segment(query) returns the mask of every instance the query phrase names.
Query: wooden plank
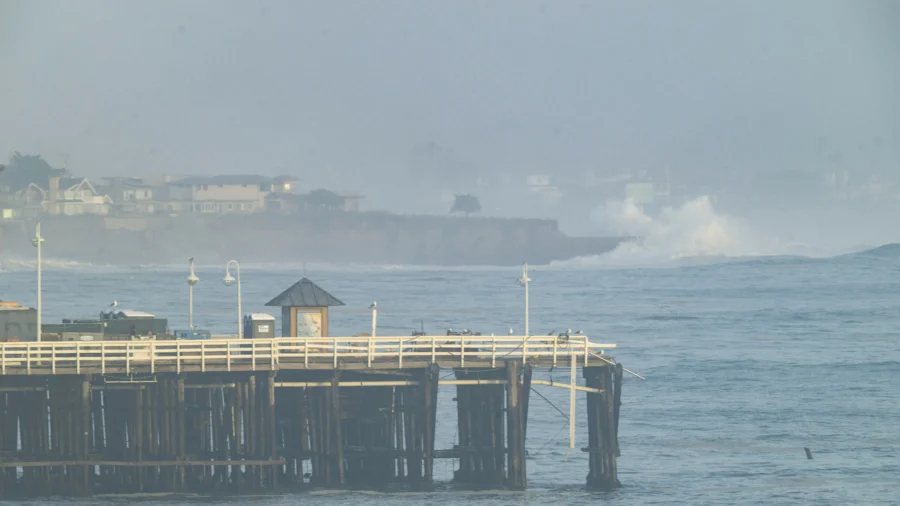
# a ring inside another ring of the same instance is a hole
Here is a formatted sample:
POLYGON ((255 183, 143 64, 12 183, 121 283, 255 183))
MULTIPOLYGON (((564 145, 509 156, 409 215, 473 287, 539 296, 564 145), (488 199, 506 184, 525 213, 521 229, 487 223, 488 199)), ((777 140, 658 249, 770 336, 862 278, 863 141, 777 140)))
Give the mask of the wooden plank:
POLYGON ((251 459, 242 459, 238 460, 152 460, 136 461, 114 460, 66 460, 26 461, 0 461, 0 468, 12 468, 21 467, 25 468, 67 466, 102 466, 135 467, 180 466, 192 467, 207 466, 242 465, 267 466, 275 466, 284 465, 284 459, 267 460, 251 459))

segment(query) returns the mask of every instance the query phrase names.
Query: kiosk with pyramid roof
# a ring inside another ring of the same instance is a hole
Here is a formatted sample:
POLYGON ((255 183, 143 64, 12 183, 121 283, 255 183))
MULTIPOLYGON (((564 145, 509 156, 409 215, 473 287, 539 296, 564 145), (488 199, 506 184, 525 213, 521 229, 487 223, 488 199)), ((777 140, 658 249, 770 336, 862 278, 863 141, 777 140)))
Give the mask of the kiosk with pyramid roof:
POLYGON ((295 337, 328 337, 328 308, 334 306, 344 306, 345 304, 304 276, 302 279, 267 303, 265 306, 282 307, 282 336, 295 337))

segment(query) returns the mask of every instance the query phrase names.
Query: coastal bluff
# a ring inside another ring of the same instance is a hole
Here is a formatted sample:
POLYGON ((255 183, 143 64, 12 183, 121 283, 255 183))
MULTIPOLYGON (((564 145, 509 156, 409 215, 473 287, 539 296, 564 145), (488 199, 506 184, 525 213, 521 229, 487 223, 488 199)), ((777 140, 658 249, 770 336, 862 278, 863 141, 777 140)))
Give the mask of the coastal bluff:
MULTIPOLYGON (((47 238, 46 253, 49 257, 83 262, 132 265, 177 263, 190 256, 199 255, 211 262, 239 258, 246 262, 317 262, 339 264, 474 266, 501 266, 518 264, 525 260, 538 264, 610 252, 629 237, 572 237, 561 232, 555 220, 417 215, 400 215, 381 212, 346 213, 342 212, 312 212, 288 215, 265 213, 242 215, 177 216, 159 215, 147 217, 109 216, 62 216, 41 218, 42 234, 47 238)), ((0 223, 0 253, 25 257, 33 254, 30 240, 33 235, 34 221, 0 223)))

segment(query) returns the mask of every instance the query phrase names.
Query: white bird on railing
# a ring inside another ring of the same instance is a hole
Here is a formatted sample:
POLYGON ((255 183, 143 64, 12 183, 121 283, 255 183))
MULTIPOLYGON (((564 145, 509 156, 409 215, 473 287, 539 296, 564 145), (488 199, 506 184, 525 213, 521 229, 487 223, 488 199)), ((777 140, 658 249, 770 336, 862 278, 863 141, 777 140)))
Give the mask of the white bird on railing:
POLYGON ((376 309, 377 303, 376 305, 376 301, 372 301, 374 302, 367 308, 370 309, 376 309))
POLYGON ((508 333, 509 336, 513 335, 513 329, 511 328, 509 328, 508 333))
POLYGON ((118 304, 117 300, 115 300, 111 303, 110 303, 108 307, 117 307, 118 305, 118 304))

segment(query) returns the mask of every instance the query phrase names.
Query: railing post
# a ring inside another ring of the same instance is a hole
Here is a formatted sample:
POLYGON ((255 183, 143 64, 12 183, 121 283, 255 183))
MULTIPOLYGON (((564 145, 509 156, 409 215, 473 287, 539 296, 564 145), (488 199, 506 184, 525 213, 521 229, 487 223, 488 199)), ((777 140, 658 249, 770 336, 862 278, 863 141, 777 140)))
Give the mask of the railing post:
POLYGON ((490 361, 492 362, 491 366, 492 368, 496 367, 496 336, 492 336, 492 345, 491 356, 492 360, 490 361))
POLYGON ((271 370, 275 370, 276 357, 276 343, 274 339, 270 341, 270 368, 271 370))
POLYGON ((557 359, 558 341, 559 341, 558 337, 553 337, 553 368, 557 367, 557 359))
MULTIPOLYGON (((81 363, 80 355, 81 349, 80 343, 76 342, 76 374, 80 374, 81 373, 80 369, 81 363)), ((52 348, 55 350, 55 347, 52 348)), ((55 371, 55 366, 54 369, 55 371)))
POLYGON ((372 366, 373 354, 374 348, 374 341, 372 336, 370 336, 368 340, 368 354, 367 352, 368 360, 367 367, 371 368, 372 366))
POLYGON ((251 349, 251 370, 255 371, 256 369, 256 348, 255 343, 256 343, 255 339, 250 341, 251 349))
POLYGON ((464 360, 465 354, 465 336, 460 336, 460 367, 464 367, 465 364, 464 360))
POLYGON ((570 403, 569 420, 569 448, 573 449, 575 445, 575 420, 576 398, 576 354, 573 345, 570 348, 570 386, 569 399, 570 403))
POLYGON ((338 352, 337 341, 332 339, 331 343, 333 350, 333 366, 336 370, 337 367, 338 359, 338 352))
POLYGON ((584 366, 587 367, 588 363, 588 354, 589 356, 588 347, 588 338, 584 336, 583 340, 584 358, 584 366))
POLYGON ((125 342, 126 367, 126 373, 130 375, 130 368, 131 356, 133 348, 132 347, 130 342, 125 342))
POLYGON ((26 346, 26 373, 30 375, 31 371, 31 345, 29 344, 27 345, 26 346))
POLYGON ((304 368, 308 368, 309 348, 309 344, 308 339, 304 339, 303 341, 304 345, 304 368))
POLYGON ((155 341, 151 341, 150 344, 150 365, 151 373, 155 373, 155 362, 156 354, 155 345, 155 341))
POLYGON ((56 358, 55 353, 56 347, 52 345, 51 350, 51 366, 52 374, 56 374, 56 358))
POLYGON ((179 375, 181 372, 181 341, 176 340, 175 342, 176 348, 176 371, 179 375))
POLYGON ((106 363, 105 358, 105 348, 106 348, 105 344, 101 340, 100 347, 101 369, 101 374, 105 374, 106 373, 105 368, 106 363))
POLYGON ((2 368, 2 371, 0 371, 4 376, 6 373, 6 349, 5 345, 1 344, 0 345, 0 368, 2 368))
POLYGON ((201 340, 201 372, 205 372, 205 342, 201 340))
POLYGON ((232 349, 231 342, 226 340, 225 344, 226 346, 226 365, 227 371, 231 372, 232 354, 232 349))
POLYGON ((528 336, 525 336, 523 340, 522 348, 522 352, 523 364, 526 362, 527 358, 527 354, 528 336))
POLYGON ((432 358, 431 362, 434 363, 436 362, 436 340, 434 336, 432 336, 431 339, 431 344, 432 358))
POLYGON ((399 362, 398 367, 402 369, 403 365, 403 345, 402 338, 398 338, 398 344, 399 362))

